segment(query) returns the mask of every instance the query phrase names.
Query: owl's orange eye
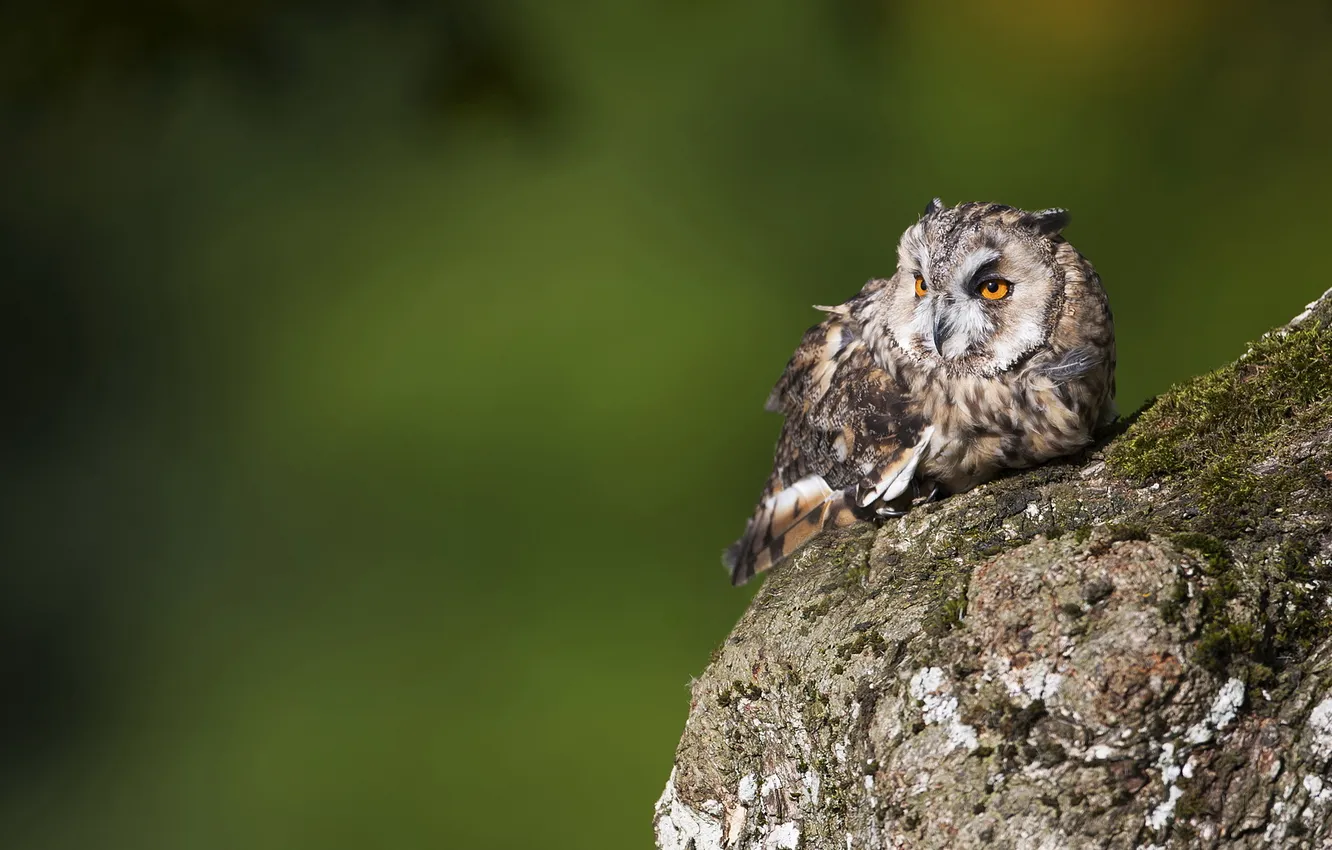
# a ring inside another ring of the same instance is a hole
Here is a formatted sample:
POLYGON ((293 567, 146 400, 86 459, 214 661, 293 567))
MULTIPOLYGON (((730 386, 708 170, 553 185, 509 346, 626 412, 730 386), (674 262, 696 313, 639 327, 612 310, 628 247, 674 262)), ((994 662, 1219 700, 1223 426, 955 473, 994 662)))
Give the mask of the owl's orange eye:
POLYGON ((917 297, 923 297, 927 294, 928 288, 923 277, 919 274, 915 276, 915 293, 917 297))
POLYGON ((981 296, 988 300, 999 300, 1005 298, 1010 293, 1010 283, 1001 279, 991 279, 980 284, 978 291, 981 296))

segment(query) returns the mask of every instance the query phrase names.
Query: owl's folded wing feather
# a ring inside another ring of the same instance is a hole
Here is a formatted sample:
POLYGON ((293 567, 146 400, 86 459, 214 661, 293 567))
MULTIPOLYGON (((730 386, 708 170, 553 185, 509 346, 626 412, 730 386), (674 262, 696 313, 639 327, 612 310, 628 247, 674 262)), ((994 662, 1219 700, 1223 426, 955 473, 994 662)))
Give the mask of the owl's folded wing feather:
POLYGON ((843 526, 875 516, 874 504, 901 496, 911 483, 931 435, 917 403, 910 401, 908 392, 875 363, 851 321, 836 313, 807 332, 768 400, 768 409, 786 414, 775 457, 773 472, 743 536, 727 550, 724 560, 736 585, 782 561, 826 528, 843 526))
POLYGON ((828 393, 833 375, 849 355, 848 348, 858 340, 853 328, 840 313, 834 313, 825 320, 807 331, 766 401, 765 410, 791 415, 807 411, 828 393))

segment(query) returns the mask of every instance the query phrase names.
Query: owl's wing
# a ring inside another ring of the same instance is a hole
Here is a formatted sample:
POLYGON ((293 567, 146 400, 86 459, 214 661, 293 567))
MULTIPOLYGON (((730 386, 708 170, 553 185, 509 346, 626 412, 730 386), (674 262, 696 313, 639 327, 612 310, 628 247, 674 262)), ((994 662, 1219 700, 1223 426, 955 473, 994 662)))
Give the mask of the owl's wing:
POLYGON ((907 389, 876 364, 852 321, 838 310, 806 334, 768 400, 767 409, 787 416, 777 446, 773 472, 743 536, 723 556, 734 584, 741 584, 793 553, 825 528, 843 526, 875 516, 874 505, 900 497, 911 484, 932 432, 907 389))

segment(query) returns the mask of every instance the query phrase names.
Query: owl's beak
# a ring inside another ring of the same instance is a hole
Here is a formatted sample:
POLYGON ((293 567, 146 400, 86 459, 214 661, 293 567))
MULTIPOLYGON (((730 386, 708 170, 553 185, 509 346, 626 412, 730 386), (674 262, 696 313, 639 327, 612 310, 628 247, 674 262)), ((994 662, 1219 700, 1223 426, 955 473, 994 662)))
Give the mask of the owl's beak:
POLYGON ((936 316, 933 327, 933 345, 936 353, 942 356, 942 349, 945 343, 951 334, 950 324, 945 321, 943 317, 936 316))

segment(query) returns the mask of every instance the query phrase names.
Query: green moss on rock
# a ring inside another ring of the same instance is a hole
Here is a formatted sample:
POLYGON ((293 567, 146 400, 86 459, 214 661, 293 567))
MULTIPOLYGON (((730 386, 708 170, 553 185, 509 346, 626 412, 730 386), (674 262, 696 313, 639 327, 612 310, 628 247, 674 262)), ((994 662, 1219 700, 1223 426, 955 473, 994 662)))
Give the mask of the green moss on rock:
POLYGON ((1325 425, 1332 413, 1332 335, 1322 323, 1314 322, 1287 333, 1268 335, 1253 345, 1247 356, 1234 363, 1173 388, 1143 411, 1126 433, 1109 447, 1106 458, 1110 470, 1139 484, 1181 476, 1187 477, 1206 527, 1227 537, 1239 532, 1254 519, 1286 504, 1302 478, 1314 474, 1314 470, 1284 468, 1262 473, 1255 470, 1300 432, 1325 425))
MULTIPOLYGON (((1201 630, 1194 645, 1194 662, 1218 676, 1237 676, 1250 685, 1271 684, 1290 659, 1304 656, 1319 638, 1332 631, 1332 613, 1324 602, 1327 587, 1332 586, 1332 566, 1316 564, 1309 556, 1309 542, 1293 539, 1263 555, 1255 554, 1256 563, 1240 564, 1220 540, 1201 534, 1176 534, 1172 539, 1178 546, 1198 552, 1203 562, 1203 575, 1195 598, 1201 630)), ((1176 620, 1187 601, 1187 585, 1176 587, 1162 605, 1163 617, 1176 620)))
POLYGON ((806 606, 801 609, 801 617, 806 620, 819 618, 827 614, 830 609, 832 602, 831 597, 825 596, 817 602, 806 606))
POLYGON ((1332 567, 1318 565, 1308 556, 1323 528, 1285 521, 1293 513, 1332 515, 1332 489, 1324 473, 1328 464, 1327 434, 1332 418, 1332 331, 1322 315, 1293 330, 1264 336, 1239 361, 1173 388, 1143 411, 1121 437, 1106 448, 1108 471, 1140 487, 1156 482, 1165 484, 1162 507, 1152 524, 1177 546, 1197 553, 1203 568, 1191 597, 1189 584, 1179 583, 1164 596, 1160 613, 1169 622, 1181 622, 1188 607, 1196 613, 1195 662, 1215 674, 1238 676, 1251 685, 1273 683, 1290 658, 1306 651, 1315 639, 1332 629, 1332 616, 1321 602, 1332 579, 1332 567))
POLYGON ((1218 574, 1233 566, 1233 560, 1228 549, 1224 543, 1218 539, 1209 535, 1191 532, 1183 532, 1171 536, 1169 540, 1179 547, 1192 550, 1201 555, 1204 562, 1210 570, 1218 574))
POLYGON ((947 633, 961 625, 967 608, 967 596, 964 588, 960 594, 945 599, 924 622, 924 627, 927 632, 939 636, 947 633))
POLYGON ((867 650, 877 657, 883 656, 887 649, 887 642, 879 631, 874 628, 868 628, 860 632, 858 636, 839 645, 837 649, 837 656, 844 661, 849 660, 851 657, 867 650))

